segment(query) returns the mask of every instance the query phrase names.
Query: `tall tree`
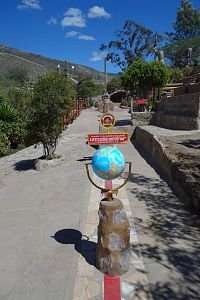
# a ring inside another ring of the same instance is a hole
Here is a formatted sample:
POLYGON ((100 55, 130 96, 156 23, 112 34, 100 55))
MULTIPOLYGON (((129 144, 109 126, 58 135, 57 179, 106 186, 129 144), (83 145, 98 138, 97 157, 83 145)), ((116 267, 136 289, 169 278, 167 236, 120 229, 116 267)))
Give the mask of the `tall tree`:
POLYGON ((30 106, 32 95, 32 90, 28 88, 24 87, 23 88, 15 87, 11 87, 8 91, 7 95, 8 99, 8 101, 19 113, 19 117, 22 122, 27 122, 28 118, 29 118, 30 106))
POLYGON ((193 8, 192 3, 187 0, 182 0, 180 8, 177 10, 176 19, 173 25, 174 32, 167 33, 168 38, 168 42, 164 49, 165 57, 168 58, 171 64, 176 67, 183 67, 188 65, 188 48, 192 48, 192 63, 197 64, 200 62, 200 9, 193 8))
POLYGON ((78 98, 82 98, 86 100, 90 99, 91 97, 96 96, 99 92, 100 87, 96 85, 92 78, 88 77, 83 77, 85 78, 80 79, 76 87, 77 93, 78 98))
POLYGON ((118 90, 123 89, 122 81, 120 76, 115 76, 117 77, 114 77, 109 81, 107 85, 107 89, 108 93, 112 93, 118 90))
POLYGON ((181 41, 179 40, 191 39, 200 36, 200 9, 194 9, 192 5, 192 3, 187 0, 182 0, 181 2, 181 6, 177 11, 176 20, 173 24, 174 31, 171 35, 173 36, 174 40, 181 41))
MULTIPOLYGON (((108 45, 102 44, 100 48, 101 51, 107 51, 107 59, 118 66, 123 70, 132 65, 133 62, 140 59, 145 59, 149 54, 153 52, 154 36, 151 30, 146 28, 132 20, 126 20, 123 29, 121 30, 118 29, 116 32, 116 39, 108 43, 108 45)), ((159 34, 157 37, 157 42, 159 42, 162 38, 159 34)))
POLYGON ((131 92, 135 90, 137 90, 137 96, 144 97, 148 97, 148 92, 152 90, 152 89, 159 88, 163 87, 167 82, 169 77, 169 72, 162 62, 156 61, 152 62, 148 62, 143 60, 138 60, 129 67, 122 75, 122 82, 126 89, 130 90, 131 92))
POLYGON ((33 96, 31 106, 31 118, 29 126, 31 135, 34 143, 40 142, 43 144, 45 157, 49 159, 54 157, 54 153, 56 149, 58 138, 61 133, 62 129, 62 124, 63 116, 67 111, 70 106, 74 105, 73 101, 76 95, 75 89, 70 79, 66 78, 64 75, 57 73, 54 73, 43 76, 35 84, 33 90, 33 96))

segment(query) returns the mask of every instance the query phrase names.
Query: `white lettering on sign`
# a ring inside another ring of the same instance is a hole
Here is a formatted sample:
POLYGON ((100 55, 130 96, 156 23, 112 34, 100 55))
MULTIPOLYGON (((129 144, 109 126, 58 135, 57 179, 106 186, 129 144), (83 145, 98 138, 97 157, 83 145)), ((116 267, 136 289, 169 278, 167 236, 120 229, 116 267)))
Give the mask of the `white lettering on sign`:
POLYGON ((89 134, 88 137, 88 143, 91 144, 97 145, 100 144, 112 144, 127 143, 128 141, 128 133, 118 134, 120 133, 113 133, 111 134, 89 134))

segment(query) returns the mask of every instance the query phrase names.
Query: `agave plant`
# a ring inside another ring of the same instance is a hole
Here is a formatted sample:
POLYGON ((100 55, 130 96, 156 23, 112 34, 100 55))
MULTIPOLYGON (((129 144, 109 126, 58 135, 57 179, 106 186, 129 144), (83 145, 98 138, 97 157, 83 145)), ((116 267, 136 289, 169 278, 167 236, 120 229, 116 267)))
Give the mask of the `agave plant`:
POLYGON ((0 120, 1 120, 5 122, 12 122, 16 120, 17 112, 15 108, 11 105, 9 103, 3 102, 0 106, 0 120))

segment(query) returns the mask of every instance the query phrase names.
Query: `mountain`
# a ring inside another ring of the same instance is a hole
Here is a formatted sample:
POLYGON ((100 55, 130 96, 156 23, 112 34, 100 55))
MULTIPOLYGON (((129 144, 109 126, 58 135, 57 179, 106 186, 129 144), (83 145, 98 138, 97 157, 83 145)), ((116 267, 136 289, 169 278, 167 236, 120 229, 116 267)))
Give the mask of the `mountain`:
MULTIPOLYGON (((27 70, 30 81, 34 81, 37 77, 47 73, 52 72, 58 69, 58 65, 60 65, 60 69, 64 71, 65 68, 67 75, 71 77, 78 76, 89 76, 93 78, 96 83, 104 83, 104 73, 98 71, 89 67, 80 64, 76 64, 72 63, 49 58, 44 56, 32 53, 24 52, 17 49, 8 47, 0 44, 0 77, 5 77, 8 70, 13 68, 14 66, 19 65, 23 66, 27 70)), ((108 80, 115 76, 115 74, 108 74, 108 80)))

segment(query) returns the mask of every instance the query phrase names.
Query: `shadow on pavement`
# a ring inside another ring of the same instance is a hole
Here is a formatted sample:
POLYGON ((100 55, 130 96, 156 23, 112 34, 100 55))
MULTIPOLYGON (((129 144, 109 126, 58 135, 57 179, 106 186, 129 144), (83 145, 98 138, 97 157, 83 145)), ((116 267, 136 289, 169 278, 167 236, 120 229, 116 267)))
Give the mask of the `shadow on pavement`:
POLYGON ((187 139, 189 140, 185 140, 179 143, 180 144, 181 144, 189 148, 198 149, 200 149, 200 139, 192 140, 194 139, 187 139))
POLYGON ((86 156, 85 158, 85 156, 82 158, 77 160, 77 161, 82 162, 87 161, 91 161, 92 160, 92 156, 86 156))
POLYGON ((138 217, 134 219, 138 234, 149 238, 143 240, 144 242, 140 244, 143 257, 146 258, 157 266, 159 273, 163 268, 170 275, 160 281, 158 274, 156 284, 149 284, 153 300, 163 300, 167 299, 174 300, 189 300, 200 299, 200 241, 199 237, 200 231, 200 222, 199 217, 185 210, 184 205, 181 200, 176 197, 170 190, 167 184, 162 180, 134 173, 130 179, 128 187, 129 192, 133 194, 137 201, 144 203, 148 212, 150 218, 146 220, 138 217))
POLYGON ((35 163, 36 159, 29 159, 27 160, 22 160, 17 162, 13 165, 15 170, 18 171, 27 171, 32 169, 35 170, 35 163))
POLYGON ((90 146, 96 150, 98 150, 99 149, 99 145, 89 145, 88 143, 88 141, 86 141, 86 145, 88 145, 90 146))
POLYGON ((117 126, 125 126, 132 125, 132 121, 127 119, 128 120, 117 120, 115 124, 115 128, 117 126))
POLYGON ((88 240, 90 239, 79 231, 74 229, 63 229, 58 231, 57 231, 54 236, 52 236, 58 243, 65 244, 74 244, 74 246, 75 250, 81 254, 90 265, 96 266, 96 243, 88 240), (87 239, 82 239, 82 238, 86 238, 87 239))

